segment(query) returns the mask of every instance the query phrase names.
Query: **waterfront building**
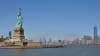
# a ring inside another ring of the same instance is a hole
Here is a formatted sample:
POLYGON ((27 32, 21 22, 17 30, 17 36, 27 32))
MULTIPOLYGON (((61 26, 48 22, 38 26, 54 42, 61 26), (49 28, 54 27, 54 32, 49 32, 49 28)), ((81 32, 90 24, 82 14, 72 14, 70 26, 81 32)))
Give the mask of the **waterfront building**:
POLYGON ((73 40, 72 43, 74 45, 80 45, 80 43, 81 43, 79 38, 77 38, 73 40))
POLYGON ((82 46, 83 45, 86 45, 93 44, 94 40, 93 42, 92 36, 86 35, 85 34, 81 41, 82 46))

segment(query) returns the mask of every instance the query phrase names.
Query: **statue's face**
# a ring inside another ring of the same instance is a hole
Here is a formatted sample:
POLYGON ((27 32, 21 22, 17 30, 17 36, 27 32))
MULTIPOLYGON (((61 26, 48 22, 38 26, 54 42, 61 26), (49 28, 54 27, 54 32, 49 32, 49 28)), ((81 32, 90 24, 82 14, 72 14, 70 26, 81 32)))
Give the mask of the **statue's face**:
POLYGON ((21 20, 22 18, 22 16, 20 16, 17 18, 21 20))

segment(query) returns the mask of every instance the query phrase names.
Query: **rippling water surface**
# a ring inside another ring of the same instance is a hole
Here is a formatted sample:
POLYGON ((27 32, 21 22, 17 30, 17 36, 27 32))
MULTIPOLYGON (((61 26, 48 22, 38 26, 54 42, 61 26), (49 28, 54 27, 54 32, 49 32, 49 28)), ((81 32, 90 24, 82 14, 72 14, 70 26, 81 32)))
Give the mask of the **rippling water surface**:
POLYGON ((98 46, 67 46, 64 48, 48 48, 34 49, 0 49, 0 56, 100 56, 100 45, 96 45, 98 46))

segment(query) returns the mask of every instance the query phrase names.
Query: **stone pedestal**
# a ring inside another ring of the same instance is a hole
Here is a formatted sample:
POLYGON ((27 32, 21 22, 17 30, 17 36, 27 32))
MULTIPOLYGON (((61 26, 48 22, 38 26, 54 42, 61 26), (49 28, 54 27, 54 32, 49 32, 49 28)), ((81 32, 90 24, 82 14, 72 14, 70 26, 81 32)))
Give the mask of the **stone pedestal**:
POLYGON ((24 30, 21 26, 21 28, 17 27, 14 29, 13 38, 12 36, 13 41, 18 42, 23 42, 25 38, 24 34, 24 30))

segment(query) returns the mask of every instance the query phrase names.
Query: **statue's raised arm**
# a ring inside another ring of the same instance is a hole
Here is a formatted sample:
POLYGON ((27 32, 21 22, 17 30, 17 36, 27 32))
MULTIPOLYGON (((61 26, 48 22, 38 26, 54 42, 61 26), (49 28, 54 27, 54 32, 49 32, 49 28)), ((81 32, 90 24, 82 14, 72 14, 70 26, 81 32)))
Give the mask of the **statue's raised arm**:
POLYGON ((23 23, 22 24, 23 20, 23 17, 21 15, 21 8, 19 8, 19 10, 17 18, 18 19, 16 27, 17 27, 21 28, 23 23))

